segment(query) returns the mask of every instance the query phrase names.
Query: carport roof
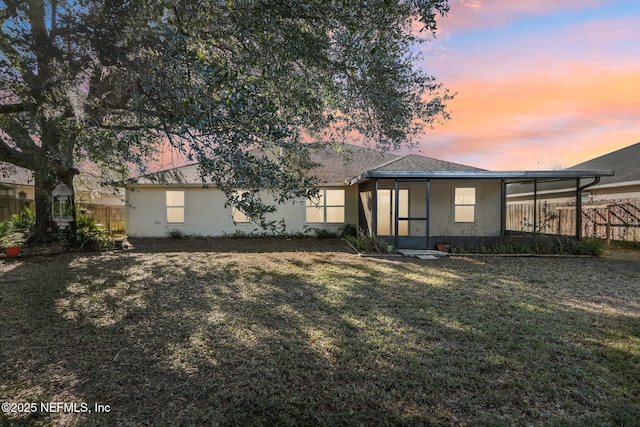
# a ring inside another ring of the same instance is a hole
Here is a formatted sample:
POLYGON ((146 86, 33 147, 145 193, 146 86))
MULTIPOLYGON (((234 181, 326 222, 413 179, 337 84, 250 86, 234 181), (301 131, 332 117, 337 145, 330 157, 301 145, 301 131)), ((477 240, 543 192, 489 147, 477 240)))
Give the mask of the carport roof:
POLYGON ((448 179, 473 180, 504 180, 509 183, 515 182, 540 181, 548 181, 589 178, 598 178, 604 176, 612 176, 614 171, 578 170, 544 171, 490 171, 478 169, 476 170, 389 170, 373 169, 346 180, 348 184, 353 184, 370 179, 394 179, 417 180, 448 179))

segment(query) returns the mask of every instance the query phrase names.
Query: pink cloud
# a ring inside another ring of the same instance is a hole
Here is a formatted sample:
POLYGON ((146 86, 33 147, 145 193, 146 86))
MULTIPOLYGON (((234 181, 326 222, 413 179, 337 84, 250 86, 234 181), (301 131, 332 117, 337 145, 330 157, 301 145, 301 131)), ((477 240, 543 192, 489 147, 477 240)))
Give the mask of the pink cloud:
POLYGON ((467 30, 485 28, 493 28, 505 25, 524 15, 532 15, 539 16, 555 11, 563 11, 588 8, 606 3, 604 0, 570 0, 566 1, 548 0, 522 0, 518 1, 490 0, 452 0, 450 4, 450 12, 445 18, 439 18, 438 26, 442 32, 453 31, 462 29, 467 30))
POLYGON ((591 70, 586 63, 567 63, 563 67, 574 68, 574 73, 551 75, 541 72, 531 72, 500 79, 454 80, 453 85, 460 94, 451 102, 452 120, 425 135, 421 150, 427 155, 453 161, 465 162, 490 169, 519 169, 567 167, 585 160, 593 153, 605 154, 609 147, 619 147, 637 142, 640 138, 640 73, 640 67, 628 70, 591 70))

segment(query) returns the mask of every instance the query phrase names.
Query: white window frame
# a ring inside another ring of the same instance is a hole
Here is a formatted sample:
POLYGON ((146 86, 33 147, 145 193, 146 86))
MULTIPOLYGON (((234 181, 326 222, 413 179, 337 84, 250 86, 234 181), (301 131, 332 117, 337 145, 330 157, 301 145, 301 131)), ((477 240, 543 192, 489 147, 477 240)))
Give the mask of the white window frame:
POLYGON ((477 191, 475 187, 455 187, 453 194, 453 215, 455 223, 466 223, 470 224, 476 222, 477 191), (473 203, 458 203, 458 196, 457 194, 458 190, 473 190, 473 203), (463 211, 468 211, 470 207, 471 209, 473 219, 469 221, 458 219, 458 217, 463 215, 463 211))
POLYGON ((186 220, 186 207, 185 209, 186 201, 186 194, 184 190, 165 190, 165 212, 166 216, 167 224, 185 224, 186 220), (182 222, 177 222, 169 221, 169 216, 170 218, 169 211, 171 209, 182 209, 182 222), (182 193, 182 204, 170 204, 169 199, 169 193, 182 193))
POLYGON ((346 192, 344 188, 322 188, 318 190, 321 197, 312 199, 306 199, 305 204, 305 224, 346 224, 346 192), (328 208, 342 208, 342 222, 332 222, 328 221, 328 216, 327 214, 328 208), (342 200, 342 204, 327 204, 327 191, 341 191, 343 196, 342 200), (313 221, 308 221, 308 211, 310 208, 315 209, 322 209, 323 222, 313 221))

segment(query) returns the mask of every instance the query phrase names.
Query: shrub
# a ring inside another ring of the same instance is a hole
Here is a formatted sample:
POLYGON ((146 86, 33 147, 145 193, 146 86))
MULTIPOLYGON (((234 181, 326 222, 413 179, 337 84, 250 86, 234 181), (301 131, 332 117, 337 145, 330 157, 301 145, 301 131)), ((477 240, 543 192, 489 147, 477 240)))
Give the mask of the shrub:
POLYGON ((604 254, 606 247, 606 241, 599 239, 585 239, 580 242, 573 240, 569 241, 570 243, 568 250, 571 253, 577 255, 590 255, 601 256, 604 254))
POLYGON ((173 229, 169 231, 168 234, 171 238, 177 239, 181 239, 185 237, 185 233, 178 229, 173 229))
POLYGON ((349 237, 357 237, 359 229, 356 225, 352 224, 346 224, 342 229, 340 235, 340 237, 344 238, 349 237))
POLYGON ((316 238, 321 239, 326 239, 337 238, 338 234, 334 232, 324 229, 317 229, 316 228, 315 233, 316 238))
POLYGON ((29 238, 33 233, 35 229, 35 214, 30 208, 26 208, 22 211, 13 215, 7 220, 0 223, 0 243, 3 247, 22 246, 29 238))
POLYGON ((345 240, 351 244, 358 252, 365 253, 370 253, 385 254, 393 252, 394 248, 383 240, 377 237, 368 235, 360 228, 356 236, 345 236, 345 240))
POLYGON ((31 236, 35 230, 36 217, 34 211, 27 207, 18 213, 13 215, 10 220, 13 224, 15 229, 20 231, 24 233, 27 238, 31 236))
POLYGON ((102 225, 97 224, 93 218, 79 218, 76 222, 76 242, 70 241, 71 246, 75 246, 82 250, 99 250, 108 248, 110 244, 110 239, 108 233, 102 225))
POLYGON ((459 253, 464 252, 486 254, 548 254, 571 255, 590 255, 601 256, 604 252, 606 243, 600 239, 586 239, 579 241, 569 238, 564 239, 545 236, 537 236, 527 240, 513 240, 507 239, 501 240, 490 246, 485 246, 482 242, 477 246, 455 249, 459 253))

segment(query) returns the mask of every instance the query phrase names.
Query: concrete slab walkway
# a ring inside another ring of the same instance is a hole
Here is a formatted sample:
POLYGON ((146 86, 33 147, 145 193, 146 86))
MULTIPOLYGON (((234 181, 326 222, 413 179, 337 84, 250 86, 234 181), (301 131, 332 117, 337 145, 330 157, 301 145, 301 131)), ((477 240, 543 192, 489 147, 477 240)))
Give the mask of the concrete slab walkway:
POLYGON ((401 249, 397 252, 406 257, 412 257, 420 259, 437 259, 448 255, 448 253, 435 250, 417 250, 405 249, 401 249))

